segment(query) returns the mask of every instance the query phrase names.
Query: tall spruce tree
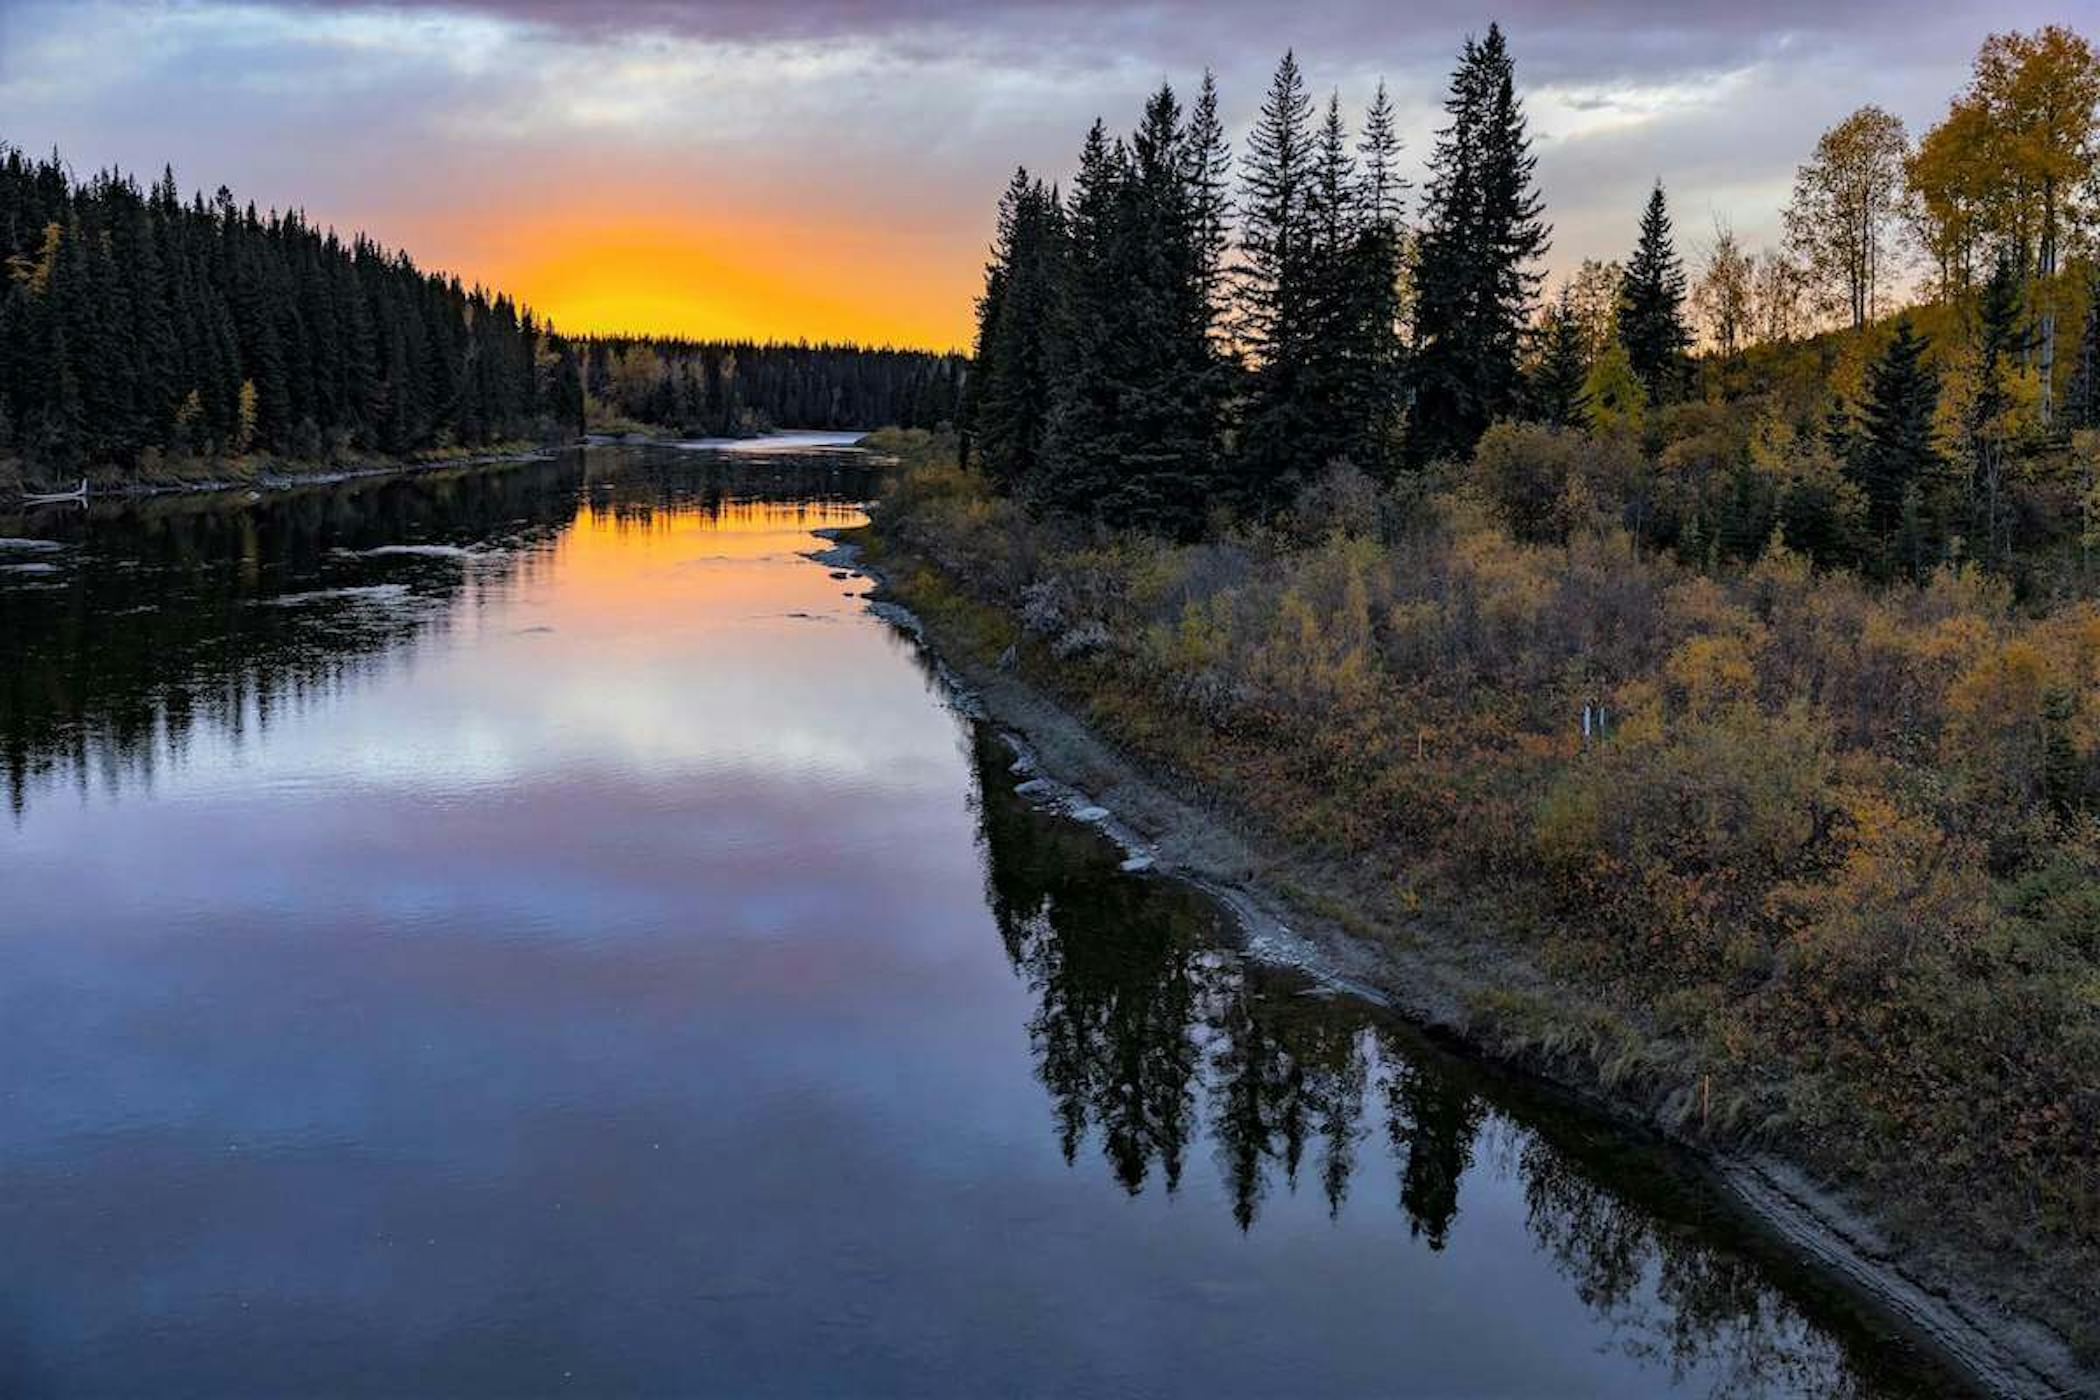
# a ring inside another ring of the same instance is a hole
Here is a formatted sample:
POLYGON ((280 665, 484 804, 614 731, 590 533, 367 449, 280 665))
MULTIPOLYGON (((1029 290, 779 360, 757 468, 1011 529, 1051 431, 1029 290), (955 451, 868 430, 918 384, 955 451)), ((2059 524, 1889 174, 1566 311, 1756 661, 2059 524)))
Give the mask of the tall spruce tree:
POLYGON ((1397 129, 1397 121, 1384 79, 1379 80, 1366 114, 1358 152, 1362 184, 1359 198, 1369 223, 1398 229, 1405 212, 1405 196, 1410 184, 1399 174, 1398 163, 1402 145, 1397 129))
POLYGON ((1343 461, 1383 476, 1395 449, 1403 385, 1400 379, 1398 177, 1394 168, 1397 144, 1381 86, 1356 157, 1351 154, 1338 96, 1331 97, 1319 134, 1313 186, 1313 317, 1316 327, 1300 383, 1313 425, 1301 446, 1300 476, 1343 461))
POLYGON ((1353 150, 1337 96, 1331 97, 1316 131, 1295 59, 1284 56, 1249 147, 1243 219, 1240 341, 1251 353, 1253 372, 1242 420, 1240 464, 1241 504, 1264 511, 1286 503, 1300 485, 1331 464, 1345 460, 1374 473, 1383 472, 1393 451, 1403 395, 1399 318, 1400 200, 1404 185, 1396 171, 1398 143, 1382 85, 1363 138, 1353 150))
POLYGON ((1242 504, 1261 511, 1287 501, 1306 472, 1307 446, 1320 429, 1302 379, 1318 333, 1317 240, 1319 216, 1314 197, 1319 152, 1311 123, 1312 106, 1293 53, 1286 52, 1276 71, 1247 144, 1240 204, 1240 257, 1237 336, 1253 365, 1241 414, 1236 486, 1242 504))
POLYGON ((1065 238, 1061 202, 1055 192, 1019 169, 1002 197, 995 248, 978 310, 978 329, 970 420, 977 458, 987 475, 1009 490, 1026 490, 1039 478, 1059 363, 1064 312, 1065 238))
POLYGON ((987 393, 996 376, 996 352, 1003 305, 1013 273, 1013 244, 1015 221, 1032 182, 1025 168, 1018 169, 999 199, 992 252, 985 269, 983 286, 974 303, 974 327, 970 373, 963 393, 959 421, 958 464, 965 469, 985 461, 979 436, 986 426, 987 393))
POLYGON ((1132 302, 1137 294, 1136 260, 1143 254, 1129 235, 1127 211, 1131 156, 1125 143, 1109 139, 1103 123, 1096 119, 1087 136, 1065 211, 1064 324, 1053 363, 1052 408, 1046 428, 1040 474, 1032 481, 1031 497, 1054 510, 1090 513, 1116 484, 1132 442, 1131 427, 1121 401, 1128 386, 1132 302))
POLYGON ((1659 180, 1653 188, 1642 217, 1637 245, 1626 266, 1619 293, 1618 330, 1634 372, 1641 382, 1651 405, 1661 405, 1680 397, 1687 373, 1686 351, 1691 339, 1683 314, 1687 278, 1673 245, 1663 186, 1659 180))
POLYGON ((1359 217, 1356 169, 1337 95, 1331 95, 1315 141, 1309 210, 1311 231, 1308 241, 1310 331, 1297 377, 1302 424, 1294 447, 1296 461, 1289 478, 1301 482, 1340 460, 1360 459, 1367 445, 1363 420, 1367 402, 1367 356, 1360 247, 1364 224, 1359 217))
POLYGON ((1358 216, 1359 198, 1356 164, 1341 111, 1339 93, 1332 93, 1326 107, 1317 139, 1312 198, 1315 233, 1315 258, 1322 262, 1339 262, 1361 227, 1358 216))
POLYGON ((1110 142, 1098 121, 1088 136, 1067 217, 1066 328, 1037 499, 1052 508, 1170 534, 1194 535, 1207 515, 1215 485, 1224 383, 1211 335, 1211 310, 1207 293, 1204 200, 1177 97, 1165 84, 1149 100, 1130 142, 1110 142))
POLYGON ((1184 164, 1183 179, 1191 205, 1198 255, 1199 281, 1213 338, 1222 340, 1230 292, 1228 266, 1232 242, 1231 156, 1214 75, 1206 68, 1197 99, 1191 111, 1182 151, 1184 164))
POLYGON ((1925 359, 1930 343, 1917 332, 1908 313, 1898 318, 1893 339, 1871 367, 1847 466, 1867 502, 1867 523, 1880 548, 1884 566, 1914 567, 1920 561, 1895 557, 1897 536, 1904 531, 1906 498, 1920 495, 1940 461, 1932 430, 1940 396, 1937 370, 1925 359))
POLYGON ((1123 348, 1125 454, 1120 478, 1101 508, 1111 519, 1164 533, 1193 536, 1203 525, 1216 493, 1227 379, 1213 339, 1211 196, 1197 176, 1215 157, 1212 132, 1185 127, 1172 87, 1163 84, 1146 106, 1142 122, 1132 137, 1119 220, 1126 264, 1125 305, 1118 342, 1123 348))
POLYGON ((1488 424, 1516 406, 1520 384, 1518 356, 1539 278, 1531 266, 1548 247, 1549 233, 1533 181, 1535 167, 1508 49, 1499 26, 1491 25, 1485 39, 1465 41, 1444 107, 1449 118, 1433 149, 1417 257, 1412 416, 1407 437, 1412 460, 1467 456, 1488 424))
POLYGON ((1351 453, 1366 470, 1383 476, 1396 460, 1406 399, 1405 347, 1402 335, 1401 282, 1405 252, 1404 204, 1408 183, 1397 173, 1401 144, 1385 82, 1379 81, 1367 112, 1359 148, 1359 183, 1356 202, 1361 225, 1352 264, 1357 313, 1361 439, 1351 453))

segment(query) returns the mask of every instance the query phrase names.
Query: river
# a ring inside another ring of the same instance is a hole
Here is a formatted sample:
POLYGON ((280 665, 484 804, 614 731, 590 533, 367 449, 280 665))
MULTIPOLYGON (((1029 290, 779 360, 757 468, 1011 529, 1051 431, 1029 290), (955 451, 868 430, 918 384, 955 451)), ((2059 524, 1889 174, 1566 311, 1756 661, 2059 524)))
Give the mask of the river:
POLYGON ((822 438, 788 448, 599 447, 539 461, 260 493, 44 509, 0 524, 0 1170, 0 1395, 1928 1395, 1952 1388, 1924 1354, 1734 1217, 1685 1161, 1434 1046, 1362 1003, 1236 956, 1228 918, 1171 879, 1123 872, 1103 837, 1018 797, 1004 743, 952 706, 910 640, 865 610, 866 582, 807 559, 815 528, 856 522, 879 469, 822 438))

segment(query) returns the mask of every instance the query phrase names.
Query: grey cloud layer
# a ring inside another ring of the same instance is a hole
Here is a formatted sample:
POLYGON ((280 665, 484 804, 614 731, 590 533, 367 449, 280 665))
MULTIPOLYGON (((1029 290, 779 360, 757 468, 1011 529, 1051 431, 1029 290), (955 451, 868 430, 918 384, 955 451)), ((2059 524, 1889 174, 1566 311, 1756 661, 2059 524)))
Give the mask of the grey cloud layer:
MULTIPOLYGON (((1733 67, 1784 49, 1813 52, 1831 46, 1862 47, 1882 62, 1941 56, 1950 36, 1958 43, 2014 20, 2027 5, 1968 0, 1921 6, 1909 0, 1593 0, 1509 0, 1490 6, 1465 0, 1277 5, 1271 0, 1159 0, 1136 4, 1087 0, 540 0, 449 0, 448 8, 504 17, 597 38, 636 33, 661 33, 734 42, 876 41, 922 52, 949 48, 997 54, 1003 61, 1060 64, 1088 57, 1231 67, 1291 44, 1319 52, 1350 53, 1397 71, 1447 65, 1460 37, 1497 17, 1512 32, 1534 81, 1627 79, 1733 67)), ((300 0, 316 9, 405 9, 397 0, 300 0)))

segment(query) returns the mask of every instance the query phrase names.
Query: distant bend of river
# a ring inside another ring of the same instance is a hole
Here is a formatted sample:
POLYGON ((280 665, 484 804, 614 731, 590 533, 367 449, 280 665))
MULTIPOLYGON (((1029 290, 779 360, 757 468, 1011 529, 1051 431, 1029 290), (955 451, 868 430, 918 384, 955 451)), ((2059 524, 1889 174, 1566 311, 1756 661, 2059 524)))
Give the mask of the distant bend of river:
POLYGON ((815 527, 857 522, 879 470, 834 439, 718 451, 608 446, 536 462, 231 498, 179 498, 0 518, 0 1260, 0 1395, 49 1395, 1933 1395, 1950 1386, 1925 1358, 1735 1221, 1678 1161, 1441 1053, 1368 1007, 1239 958, 1220 910, 1166 878, 1127 874, 1095 833, 1023 803, 999 738, 951 710, 912 644, 864 610, 867 582, 806 559, 815 527))

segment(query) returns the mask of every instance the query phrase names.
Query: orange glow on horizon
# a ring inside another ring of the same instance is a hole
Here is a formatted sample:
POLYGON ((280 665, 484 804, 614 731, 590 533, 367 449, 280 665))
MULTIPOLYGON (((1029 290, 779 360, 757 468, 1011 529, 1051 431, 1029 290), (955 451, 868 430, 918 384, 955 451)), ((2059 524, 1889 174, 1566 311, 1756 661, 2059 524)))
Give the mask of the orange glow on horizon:
POLYGON ((564 332, 677 336, 699 339, 844 341, 935 350, 966 348, 981 256, 968 237, 934 237, 883 227, 754 222, 741 225, 677 217, 623 218, 589 212, 532 211, 514 219, 475 218, 421 231, 412 243, 437 253, 426 265, 455 267, 464 276, 510 293, 564 332))

